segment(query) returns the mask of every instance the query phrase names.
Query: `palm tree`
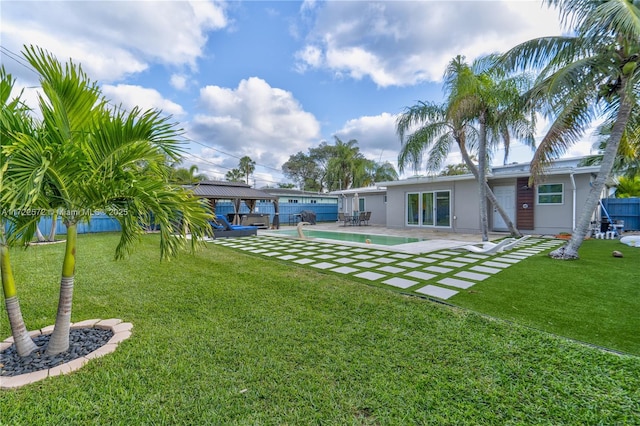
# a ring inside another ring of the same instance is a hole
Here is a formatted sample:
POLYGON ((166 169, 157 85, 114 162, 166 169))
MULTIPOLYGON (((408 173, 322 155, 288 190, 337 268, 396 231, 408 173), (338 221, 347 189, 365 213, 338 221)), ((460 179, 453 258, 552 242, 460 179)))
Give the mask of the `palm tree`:
MULTIPOLYGON (((630 178, 640 176, 640 111, 636 111, 634 115, 630 119, 629 123, 622 137, 612 171, 618 174, 623 174, 630 178)), ((598 154, 589 156, 585 158, 580 162, 580 166, 594 166, 602 164, 603 154, 606 149, 608 139, 611 133, 611 128, 604 128, 601 126, 597 129, 601 140, 594 146, 598 149, 598 154)))
POLYGON ((239 161, 239 169, 246 180, 246 184, 249 184, 249 180, 251 175, 255 170, 256 162, 251 159, 251 158, 247 156, 243 156, 239 161))
POLYGON ((243 182, 244 180, 244 176, 241 170, 236 168, 230 170, 226 173, 225 178, 227 181, 234 182, 243 182))
POLYGON ((327 164, 327 178, 329 190, 336 190, 347 189, 351 187, 357 174, 358 162, 364 159, 357 146, 358 142, 354 139, 344 142, 338 137, 334 136, 335 140, 335 144, 333 148, 333 155, 329 160, 327 164))
POLYGON ((199 168, 195 165, 193 165, 187 169, 181 167, 176 169, 173 164, 172 167, 171 174, 168 180, 172 183, 182 184, 187 185, 207 180, 207 176, 203 174, 198 174, 199 168))
POLYGON ((632 177, 623 176, 618 179, 616 187, 615 198, 621 198, 640 197, 640 176, 636 176, 632 177))
POLYGON ((0 199, 0 271, 5 305, 17 353, 21 356, 26 356, 37 348, 29 334, 23 319, 10 259, 9 244, 15 241, 16 234, 19 230, 19 226, 15 222, 19 217, 19 213, 12 214, 12 206, 4 202, 4 194, 9 193, 10 188, 5 185, 5 178, 8 167, 8 159, 5 154, 4 146, 10 142, 14 132, 32 132, 32 122, 27 114, 27 109, 21 101, 21 94, 12 99, 11 94, 15 81, 10 74, 7 74, 4 67, 0 67, 0 102, 3 106, 0 115, 0 195, 3 195, 0 199))
POLYGON ((567 244, 551 253, 551 257, 561 259, 577 259, 580 246, 588 232, 592 215, 596 208, 606 181, 610 177, 622 138, 639 107, 638 98, 640 89, 640 0, 544 0, 545 5, 558 7, 563 23, 571 27, 571 35, 533 39, 515 47, 504 55, 503 62, 508 69, 519 70, 533 69, 541 71, 530 94, 532 100, 545 107, 545 111, 552 121, 549 131, 540 143, 531 163, 532 181, 538 180, 551 161, 564 153, 570 145, 578 141, 595 117, 605 116, 605 127, 611 128, 598 174, 594 181, 571 238, 567 244))
POLYGON ((450 62, 445 72, 445 87, 448 92, 447 102, 443 105, 421 102, 407 108, 397 121, 397 129, 402 145, 398 160, 399 167, 402 172, 409 163, 417 170, 426 151, 427 155, 427 171, 434 172, 441 169, 451 149, 455 143, 460 151, 464 163, 478 181, 481 205, 480 211, 482 227, 483 240, 488 240, 488 219, 486 209, 487 198, 505 221, 511 234, 517 236, 521 235, 498 201, 485 179, 487 152, 487 143, 493 146, 502 143, 505 147, 505 163, 512 134, 518 137, 526 144, 533 146, 533 118, 526 116, 519 102, 520 80, 504 79, 489 65, 493 65, 495 58, 491 57, 479 59, 472 67, 465 63, 463 57, 458 56, 450 62), (478 167, 474 163, 467 149, 478 147, 478 167), (405 138, 408 130, 417 125, 418 129, 405 138))
POLYGON ((60 216, 67 228, 67 238, 61 273, 60 296, 55 324, 47 349, 48 355, 63 352, 69 348, 69 334, 77 248, 77 227, 80 222, 88 220, 94 211, 103 211, 117 218, 122 228, 120 241, 116 249, 116 258, 121 258, 130 251, 152 218, 160 227, 160 258, 168 258, 189 242, 192 248, 210 231, 208 220, 211 216, 204 205, 179 186, 166 183, 171 170, 166 159, 178 160, 180 151, 179 140, 180 131, 157 111, 141 111, 136 108, 127 113, 118 109, 109 110, 97 85, 90 80, 76 64, 70 62, 63 68, 56 58, 39 48, 25 48, 24 56, 40 75, 43 94, 39 98, 43 131, 35 135, 16 134, 12 145, 7 148, 12 188, 11 200, 22 200, 27 206, 44 204, 61 207, 60 216), (188 231, 192 239, 185 238, 188 231))

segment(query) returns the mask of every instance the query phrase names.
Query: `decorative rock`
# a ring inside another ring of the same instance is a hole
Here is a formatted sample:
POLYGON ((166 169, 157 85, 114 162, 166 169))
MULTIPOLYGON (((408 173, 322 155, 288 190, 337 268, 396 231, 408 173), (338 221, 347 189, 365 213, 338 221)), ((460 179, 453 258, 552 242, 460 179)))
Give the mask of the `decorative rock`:
POLYGON ((621 258, 623 257, 623 253, 619 251, 616 250, 612 252, 613 257, 621 258))
MULTIPOLYGON (((119 319, 101 320, 100 319, 83 321, 72 325, 69 338, 69 350, 54 356, 47 356, 45 352, 46 346, 50 338, 51 334, 41 334, 41 330, 30 332, 38 348, 26 357, 19 357, 16 352, 12 336, 0 343, 0 357, 2 361, 0 365, 0 389, 15 388, 54 376, 70 373, 82 367, 91 359, 102 356, 115 350, 119 342, 131 336, 132 323, 124 323, 119 319)), ((42 330, 52 330, 52 325, 42 330)))

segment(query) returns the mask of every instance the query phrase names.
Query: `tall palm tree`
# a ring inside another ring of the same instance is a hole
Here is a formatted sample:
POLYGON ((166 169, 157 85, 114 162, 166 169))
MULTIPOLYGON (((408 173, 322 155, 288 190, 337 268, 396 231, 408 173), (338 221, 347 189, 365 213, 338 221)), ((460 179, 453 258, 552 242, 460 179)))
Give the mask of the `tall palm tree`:
POLYGON ((551 257, 561 259, 579 259, 578 251, 589 229, 591 219, 602 193, 605 183, 610 176, 623 135, 629 128, 630 121, 639 108, 640 74, 640 0, 543 0, 544 4, 558 8, 563 23, 570 27, 572 35, 534 39, 516 46, 504 55, 503 62, 507 68, 515 70, 538 70, 539 74, 530 98, 543 106, 552 121, 549 131, 540 143, 531 163, 532 180, 536 180, 544 171, 551 161, 564 153, 570 145, 578 141, 595 118, 605 116, 606 127, 611 128, 598 174, 594 181, 571 238, 567 244, 551 253, 551 257))
POLYGON ((19 217, 19 212, 12 213, 14 207, 22 206, 13 206, 5 202, 4 194, 8 193, 11 189, 4 183, 8 168, 8 159, 5 153, 4 146, 11 142, 13 132, 31 132, 32 123, 27 113, 27 109, 21 101, 21 94, 11 99, 11 93, 14 87, 15 81, 11 75, 6 72, 4 67, 0 67, 0 103, 2 107, 0 114, 0 196, 0 248, 0 270, 4 299, 12 334, 18 355, 25 356, 37 348, 29 334, 22 315, 14 276, 11 264, 9 248, 10 243, 15 241, 16 232, 20 232, 16 221, 19 217))
POLYGON ((487 144, 492 147, 502 143, 505 147, 505 161, 508 154, 511 135, 518 137, 521 141, 530 146, 534 144, 533 132, 534 120, 526 115, 519 101, 520 80, 504 79, 491 66, 496 58, 491 57, 478 60, 471 66, 465 63, 463 57, 458 56, 450 62, 445 72, 445 88, 448 94, 446 103, 441 105, 422 102, 406 109, 397 121, 397 132, 400 137, 402 146, 398 159, 399 167, 402 172, 409 163, 417 170, 425 153, 427 154, 427 170, 433 172, 440 170, 453 146, 457 146, 465 164, 478 182, 481 204, 480 210, 483 240, 488 239, 488 220, 486 210, 486 200, 488 199, 506 223, 511 234, 520 236, 519 232, 500 204, 486 181, 487 144), (478 167, 474 164, 468 150, 476 147, 478 150, 478 167), (418 125, 418 129, 405 138, 408 131, 418 125))
POLYGON ((355 175, 357 174, 358 162, 364 159, 357 146, 358 142, 354 139, 344 143, 339 137, 335 136, 335 144, 333 148, 333 154, 327 164, 327 178, 329 190, 349 189, 353 184, 355 175))
POLYGON ((245 179, 245 183, 249 185, 249 180, 251 175, 255 170, 256 162, 248 156, 243 156, 239 161, 239 167, 238 167, 245 179))
POLYGON ((80 222, 88 220, 93 212, 103 211, 117 218, 122 228, 120 240, 116 250, 116 258, 120 258, 130 251, 152 218, 160 227, 160 258, 168 258, 189 242, 192 248, 210 231, 208 220, 210 216, 205 205, 180 187, 166 183, 171 170, 166 159, 178 160, 180 151, 179 140, 180 131, 157 111, 142 111, 136 108, 129 112, 108 109, 97 85, 84 74, 81 68, 71 61, 64 67, 53 56, 39 48, 26 47, 24 57, 40 75, 43 94, 39 98, 39 107, 43 118, 42 131, 36 135, 18 134, 7 151, 10 158, 9 167, 13 187, 12 200, 21 200, 28 205, 47 204, 60 207, 60 216, 67 229, 67 240, 63 258, 57 318, 47 349, 48 355, 63 352, 69 348, 69 334, 77 248, 77 227, 80 222), (187 232, 191 233, 192 239, 185 238, 187 232))

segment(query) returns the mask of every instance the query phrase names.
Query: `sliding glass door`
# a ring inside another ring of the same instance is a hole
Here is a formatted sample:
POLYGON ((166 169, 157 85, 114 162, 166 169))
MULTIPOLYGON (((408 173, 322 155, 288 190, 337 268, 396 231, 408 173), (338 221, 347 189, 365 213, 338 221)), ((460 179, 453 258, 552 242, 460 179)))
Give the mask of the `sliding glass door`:
POLYGON ((414 225, 432 227, 451 227, 451 221, 450 219, 451 215, 450 191, 428 191, 430 192, 412 193, 407 193, 407 225, 414 225))

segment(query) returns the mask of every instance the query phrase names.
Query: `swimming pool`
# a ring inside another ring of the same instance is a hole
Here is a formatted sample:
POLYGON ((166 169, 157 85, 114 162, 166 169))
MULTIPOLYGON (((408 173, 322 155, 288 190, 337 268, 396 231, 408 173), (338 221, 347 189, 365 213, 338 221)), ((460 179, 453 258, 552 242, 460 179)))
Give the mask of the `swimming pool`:
MULTIPOLYGON (((424 239, 408 237, 390 236, 371 234, 351 233, 302 229, 306 238, 317 238, 349 242, 368 244, 373 244, 391 246, 422 241, 424 239)), ((297 230, 282 230, 278 231, 272 231, 273 234, 298 237, 298 233, 297 230)))

